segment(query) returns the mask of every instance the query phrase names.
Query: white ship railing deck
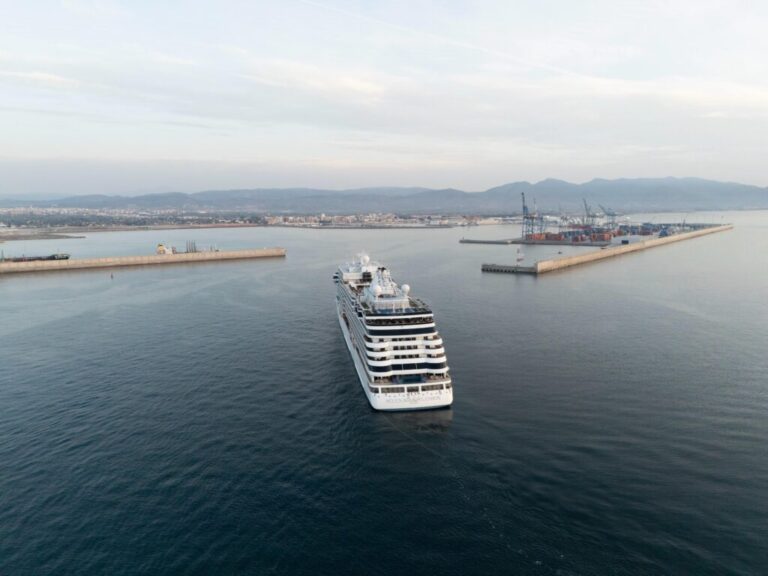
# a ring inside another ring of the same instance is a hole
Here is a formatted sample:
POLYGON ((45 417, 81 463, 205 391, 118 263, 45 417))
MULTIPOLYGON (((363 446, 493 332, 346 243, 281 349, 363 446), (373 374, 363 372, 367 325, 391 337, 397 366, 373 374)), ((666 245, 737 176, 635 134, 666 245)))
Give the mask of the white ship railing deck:
POLYGON ((410 297, 410 307, 401 307, 393 309, 389 309, 378 307, 373 307, 367 302, 360 300, 359 303, 368 315, 386 316, 416 314, 431 314, 432 310, 427 304, 420 300, 410 297))

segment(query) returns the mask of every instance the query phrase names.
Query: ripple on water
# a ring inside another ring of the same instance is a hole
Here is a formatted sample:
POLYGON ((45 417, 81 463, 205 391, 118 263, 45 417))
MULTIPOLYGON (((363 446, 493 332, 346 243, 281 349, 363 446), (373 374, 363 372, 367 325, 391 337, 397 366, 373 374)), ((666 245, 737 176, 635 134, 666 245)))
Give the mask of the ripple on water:
MULTIPOLYGON (((668 252, 648 253, 641 265, 602 265, 539 280, 482 275, 477 268, 485 248, 457 244, 460 231, 344 232, 254 230, 200 232, 198 243, 224 244, 227 237, 266 246, 281 238, 290 250, 288 260, 119 272, 111 282, 95 273, 4 280, 0 287, 0 524, 0 572, 11 574, 139 573, 424 574, 759 574, 768 563, 766 530, 768 365, 764 351, 766 306, 753 277, 737 296, 717 279, 680 276, 668 252), (337 262, 367 245, 434 306, 453 372, 456 395, 453 409, 426 413, 378 414, 370 410, 337 327, 330 276, 337 262), (653 282, 651 270, 662 270, 665 282, 653 282), (752 315, 740 310, 749 301, 752 315)), ((721 262, 730 283, 744 272, 721 262)), ((126 236, 104 234, 98 242, 123 242, 126 236)), ((694 270, 699 254, 688 253, 694 270)))

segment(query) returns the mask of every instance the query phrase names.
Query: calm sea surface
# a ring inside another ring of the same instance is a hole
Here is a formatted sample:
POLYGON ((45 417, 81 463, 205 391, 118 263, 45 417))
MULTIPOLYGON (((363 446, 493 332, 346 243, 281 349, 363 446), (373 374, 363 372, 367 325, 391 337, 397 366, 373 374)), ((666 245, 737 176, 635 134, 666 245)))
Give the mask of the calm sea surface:
MULTIPOLYGON (((130 269, 103 270, 0 277, 0 575, 135 574, 559 574, 768 574, 768 212, 688 215, 688 220, 736 222, 735 230, 538 278, 480 273, 481 262, 513 263, 515 247, 459 244, 461 236, 497 238, 518 235, 513 226, 436 230, 299 230, 270 228, 102 233, 75 240, 0 243, 6 254, 68 251, 75 257, 149 253, 160 240, 183 248, 186 240, 223 249, 280 245, 288 249, 287 259, 130 269), (335 267, 362 249, 389 266, 395 278, 433 305, 456 383, 453 409, 427 413, 382 414, 370 410, 337 324, 332 277, 335 267)), ((530 247, 525 254, 531 261, 554 253, 552 247, 530 247)))

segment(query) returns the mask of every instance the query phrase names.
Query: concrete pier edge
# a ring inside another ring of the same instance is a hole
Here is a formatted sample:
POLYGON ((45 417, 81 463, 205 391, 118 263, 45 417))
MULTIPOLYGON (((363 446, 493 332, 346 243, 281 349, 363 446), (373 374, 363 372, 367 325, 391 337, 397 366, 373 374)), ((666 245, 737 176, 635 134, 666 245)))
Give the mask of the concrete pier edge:
POLYGON ((174 254, 131 256, 82 259, 54 260, 43 260, 27 262, 0 262, 0 275, 11 273, 24 273, 65 270, 74 270, 136 266, 210 262, 231 260, 284 257, 287 252, 285 248, 273 247, 269 248, 210 252, 198 252, 174 254))
POLYGON ((537 275, 610 258, 629 253, 720 232, 732 229, 733 224, 726 224, 679 234, 637 242, 630 244, 613 246, 585 254, 554 259, 537 261, 533 266, 520 266, 489 264, 482 264, 481 270, 488 272, 517 273, 533 274, 537 275))

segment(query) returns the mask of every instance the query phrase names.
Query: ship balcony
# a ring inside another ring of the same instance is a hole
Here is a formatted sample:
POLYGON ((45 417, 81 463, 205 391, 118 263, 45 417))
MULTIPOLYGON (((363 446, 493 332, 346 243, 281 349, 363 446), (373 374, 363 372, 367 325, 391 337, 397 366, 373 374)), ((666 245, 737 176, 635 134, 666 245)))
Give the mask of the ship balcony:
POLYGON ((432 359, 445 357, 445 352, 444 348, 431 349, 429 350, 422 348, 413 348, 415 349, 403 350, 394 349, 370 351, 372 350, 366 350, 366 356, 370 359, 409 358, 428 358, 432 359))
POLYGON ((385 318, 371 317, 366 315, 363 319, 365 325, 372 327, 398 327, 414 325, 434 324, 434 317, 431 315, 417 316, 408 316, 385 318))
POLYGON ((393 359, 379 360, 367 359, 367 368, 369 372, 382 373, 382 372, 395 371, 399 372, 414 371, 420 372, 427 371, 437 371, 448 367, 445 356, 433 359, 425 358, 399 359, 393 359))
POLYGON ((410 323, 406 324, 382 325, 371 325, 362 323, 367 332, 373 336, 392 336, 425 335, 430 334, 436 330, 436 324, 433 320, 425 323, 415 324, 410 323))
POLYGON ((373 351, 390 351, 405 352, 420 351, 428 353, 432 353, 443 348, 442 341, 427 341, 412 340, 403 342, 392 341, 388 341, 373 343, 368 347, 373 351))
POLYGON ((436 338, 404 338, 394 339, 372 338, 366 335, 365 340, 366 348, 372 351, 391 350, 418 349, 436 350, 443 348, 443 341, 439 336, 436 338))
POLYGON ((443 373, 439 374, 433 373, 405 374, 400 373, 396 374, 383 376, 377 374, 370 379, 369 383, 376 386, 388 386, 401 385, 407 382, 413 384, 417 383, 428 384, 445 384, 447 388, 451 388, 451 380, 447 368, 443 373))
POLYGON ((434 345, 430 344, 426 345, 422 342, 416 342, 414 343, 389 343, 391 344, 385 348, 388 350, 398 352, 412 353, 415 351, 426 353, 437 353, 443 350, 442 344, 438 345, 434 345))

